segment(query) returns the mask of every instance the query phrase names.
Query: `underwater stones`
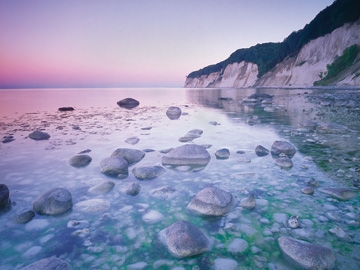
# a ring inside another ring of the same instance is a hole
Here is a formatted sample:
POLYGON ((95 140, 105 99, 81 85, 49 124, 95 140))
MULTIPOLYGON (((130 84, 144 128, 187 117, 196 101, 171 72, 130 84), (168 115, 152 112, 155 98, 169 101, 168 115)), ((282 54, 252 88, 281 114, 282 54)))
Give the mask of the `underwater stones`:
POLYGON ((58 108, 58 111, 63 112, 68 111, 72 111, 75 109, 72 107, 62 107, 58 108))
POLYGON ((275 141, 272 146, 271 149, 271 153, 274 157, 278 157, 282 154, 286 155, 290 159, 295 155, 296 151, 295 147, 289 143, 285 141, 275 141))
POLYGON ((141 190, 141 186, 138 183, 134 182, 126 182, 128 183, 124 183, 120 188, 120 190, 121 192, 131 196, 135 196, 139 194, 141 190))
POLYGON ((291 159, 286 156, 284 157, 280 157, 275 159, 275 164, 283 168, 288 169, 293 167, 293 164, 291 159))
POLYGON ((288 237, 281 237, 278 239, 278 243, 283 254, 288 261, 298 267, 306 269, 333 269, 335 266, 335 256, 333 252, 328 248, 313 244, 303 241, 288 237))
POLYGON ((135 164, 136 163, 143 159, 145 155, 145 152, 141 151, 141 150, 125 148, 118 148, 113 152, 111 156, 119 156, 124 157, 127 161, 129 165, 135 164))
POLYGON ((166 185, 167 186, 163 186, 156 188, 155 188, 150 191, 150 195, 157 198, 164 199, 169 199, 173 198, 176 194, 176 189, 170 186, 166 185))
POLYGON ((175 106, 170 106, 166 112, 167 117, 171 120, 175 120, 180 118, 182 112, 180 108, 175 106))
POLYGON ((112 181, 104 181, 88 189, 89 194, 90 193, 97 194, 103 194, 108 192, 112 190, 115 185, 116 184, 112 181))
POLYGON ((132 109, 138 106, 139 106, 140 102, 135 99, 131 98, 127 98, 123 99, 117 102, 117 103, 120 107, 128 109, 132 109))
POLYGON ((105 174, 112 177, 116 177, 122 179, 127 177, 128 175, 128 162, 124 157, 120 156, 111 156, 101 161, 100 166, 100 171, 105 174))
POLYGON ((9 198, 10 194, 8 187, 4 184, 0 184, 0 210, 5 208, 9 206, 10 202, 9 198))
POLYGON ((329 232, 333 234, 339 238, 337 239, 339 239, 346 242, 351 242, 353 241, 349 235, 340 227, 338 226, 334 226, 333 228, 329 229, 329 232))
POLYGON ((44 270, 55 270, 53 269, 60 270, 68 270, 69 268, 67 262, 54 256, 52 257, 46 258, 35 262, 21 269, 22 270, 35 270, 39 269, 44 270))
POLYGON ((73 205, 71 193, 67 189, 63 188, 53 188, 47 191, 46 191, 41 194, 34 200, 33 205, 33 210, 39 214, 50 215, 59 215, 64 213, 71 209, 73 205))
POLYGON ((314 194, 314 188, 309 186, 302 188, 301 191, 303 194, 312 195, 314 194))
POLYGON ((125 140, 125 144, 126 143, 133 145, 137 144, 140 140, 138 137, 134 136, 133 137, 129 137, 129 138, 125 140))
POLYGON ((230 156, 230 151, 228 149, 224 148, 222 149, 220 149, 215 152, 215 155, 217 159, 228 159, 230 156))
POLYGON ((91 199, 83 201, 82 201, 74 205, 74 209, 78 210, 82 212, 99 212, 104 211, 110 208, 110 203, 108 200, 100 199, 91 199))
POLYGON ((201 137, 201 136, 203 132, 202 130, 198 129, 192 129, 194 130, 190 130, 187 134, 180 138, 179 139, 180 142, 189 142, 193 140, 194 139, 201 137))
POLYGON ((69 165, 73 166, 74 167, 81 168, 79 167, 84 167, 88 165, 89 165, 92 160, 92 158, 88 155, 84 154, 80 154, 72 157, 69 161, 69 165))
POLYGON ((238 262, 232 259, 226 258, 216 258, 214 261, 214 266, 213 270, 237 270, 238 268, 238 262))
POLYGON ((191 223, 187 221, 182 220, 176 222, 172 224, 168 227, 162 230, 158 233, 158 237, 161 242, 167 249, 171 255, 177 258, 183 258, 192 256, 200 254, 210 250, 211 244, 209 238, 197 227, 191 223))
POLYGON ((248 210, 251 210, 255 208, 256 206, 256 201, 254 195, 255 194, 250 194, 248 197, 248 198, 243 199, 240 203, 240 207, 242 207, 248 210))
POLYGON ((348 200, 354 198, 357 194, 351 190, 346 188, 320 188, 319 191, 340 200, 348 200))
POLYGON ((151 180, 156 178, 160 176, 166 172, 166 170, 161 166, 156 166, 158 165, 154 166, 147 166, 135 167, 132 171, 135 177, 140 180, 151 180))
POLYGON ((205 188, 197 193, 195 197, 191 201, 186 208, 194 212, 199 215, 206 216, 222 216, 230 211, 234 203, 234 199, 232 195, 226 191, 215 187, 210 186, 205 188))
POLYGON ((3 139, 2 143, 7 143, 11 142, 15 140, 13 136, 11 135, 7 135, 3 137, 3 139))
POLYGON ((299 216, 292 216, 288 219, 287 223, 289 227, 294 229, 299 227, 300 225, 299 220, 299 216))
POLYGON ((209 162, 211 158, 209 152, 203 147, 199 145, 193 144, 188 144, 181 146, 174 149, 162 157, 162 164, 164 165, 181 166, 179 165, 200 166, 206 166, 209 162))
POLYGON ((34 211, 32 211, 30 210, 17 215, 12 219, 12 222, 16 224, 24 224, 30 221, 35 215, 34 211))
POLYGON ((269 150, 262 146, 263 145, 259 145, 255 148, 255 152, 257 156, 261 157, 265 156, 269 154, 269 150))
POLYGON ((163 214, 155 210, 149 210, 142 216, 142 220, 146 223, 151 224, 155 224, 161 222, 164 218, 163 214))
POLYGON ((47 133, 37 130, 29 134, 29 138, 33 139, 34 140, 46 140, 50 138, 50 135, 47 133))
POLYGON ((227 250, 231 253, 241 253, 245 251, 248 247, 248 245, 247 241, 244 240, 239 238, 235 238, 228 246, 227 250))
POLYGON ((316 129, 321 132, 324 133, 338 134, 342 134, 348 132, 349 130, 347 127, 339 124, 333 123, 319 123, 316 129))

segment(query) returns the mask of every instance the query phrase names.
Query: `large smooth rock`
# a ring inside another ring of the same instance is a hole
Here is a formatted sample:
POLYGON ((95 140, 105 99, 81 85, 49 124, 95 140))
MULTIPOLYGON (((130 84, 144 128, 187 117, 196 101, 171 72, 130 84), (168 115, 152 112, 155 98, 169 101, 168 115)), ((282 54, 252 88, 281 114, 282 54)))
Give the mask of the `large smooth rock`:
POLYGON ((9 205, 10 201, 9 199, 10 193, 8 188, 7 185, 3 184, 0 184, 0 210, 5 208, 9 205))
POLYGON ((211 157, 208 151, 203 147, 199 145, 193 144, 188 144, 181 146, 174 149, 162 157, 162 164, 164 165, 181 166, 179 165, 200 166, 205 166, 210 162, 211 157))
POLYGON ((53 256, 53 257, 46 258, 38 261, 27 266, 21 269, 22 270, 40 270, 38 269, 45 270, 68 270, 69 268, 67 262, 61 259, 57 258, 53 256))
POLYGON ((104 181, 88 189, 89 194, 90 193, 97 194, 104 194, 110 191, 114 188, 115 184, 113 181, 104 181))
POLYGON ((175 120, 180 118, 182 112, 180 108, 175 106, 170 106, 172 107, 169 107, 166 113, 167 117, 171 120, 175 120))
POLYGON ((109 176, 120 178, 122 179, 127 177, 128 175, 128 162, 124 157, 118 156, 112 156, 101 161, 100 166, 100 171, 105 174, 109 176))
POLYGON ((196 195, 190 202, 187 207, 190 210, 200 215, 205 216, 222 216, 230 211, 234 203, 234 199, 232 195, 228 192, 218 188, 210 186, 205 188, 196 194, 196 195))
POLYGON ((226 258, 216 258, 214 261, 214 266, 213 270, 237 270, 238 268, 238 262, 232 259, 226 258))
POLYGON ((320 188, 319 191, 321 191, 321 192, 331 196, 340 200, 348 200, 354 198, 357 194, 353 191, 349 189, 345 188, 320 188))
POLYGON ((154 179, 160 176, 166 172, 166 170, 161 166, 142 166, 140 167, 135 167, 132 171, 136 178, 140 180, 149 180, 154 179))
POLYGON ((81 155, 76 155, 71 158, 70 157, 69 164, 70 165, 74 167, 81 168, 79 167, 84 167, 88 165, 89 165, 92 160, 92 159, 89 155, 83 154, 79 154, 81 155))
POLYGON ((145 155, 145 152, 139 150, 126 148, 118 148, 113 152, 111 156, 119 156, 124 157, 127 161, 129 165, 135 164, 143 159, 145 155))
POLYGON ((275 141, 272 146, 271 149, 271 153, 274 157, 278 157, 282 154, 287 156, 287 157, 291 158, 295 155, 296 151, 295 147, 289 143, 285 141, 275 141))
POLYGON ((168 250, 171 255, 177 258, 183 258, 203 253, 210 250, 211 246, 211 243, 207 236, 197 227, 191 223, 187 221, 182 220, 174 223, 168 227, 162 230, 158 233, 158 237, 168 250))
POLYGON ((34 140, 46 140, 50 138, 50 135, 47 133, 37 130, 29 134, 29 138, 33 139, 34 140))
POLYGON ((123 108, 130 109, 134 108, 138 106, 139 106, 140 102, 135 99, 131 98, 127 98, 123 99, 117 102, 118 105, 123 108))
POLYGON ((288 261, 295 266, 300 268, 307 269, 335 269, 335 261, 336 259, 334 253, 328 248, 313 244, 303 241, 288 237, 281 237, 278 239, 278 243, 283 254, 288 261))
POLYGON ((73 205, 72 196, 68 190, 64 188, 53 188, 47 191, 46 191, 41 194, 34 200, 33 205, 33 210, 39 214, 52 215, 59 215, 64 213, 71 209, 73 205))

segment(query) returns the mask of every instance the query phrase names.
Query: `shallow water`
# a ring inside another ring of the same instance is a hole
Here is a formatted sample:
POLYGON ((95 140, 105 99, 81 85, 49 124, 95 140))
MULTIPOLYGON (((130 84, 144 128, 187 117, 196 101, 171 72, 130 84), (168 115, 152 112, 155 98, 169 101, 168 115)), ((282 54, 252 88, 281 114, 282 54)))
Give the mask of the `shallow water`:
POLYGON ((355 189, 353 183, 360 156, 360 113, 356 106, 352 108, 324 106, 311 97, 339 93, 333 90, 225 89, 73 89, 53 90, 34 90, 0 90, 0 136, 14 135, 15 141, 0 144, 0 182, 9 186, 12 205, 11 210, 0 214, 0 259, 1 269, 18 269, 38 260, 54 255, 65 260, 75 269, 125 269, 135 263, 144 262, 145 269, 182 267, 186 269, 209 269, 216 258, 229 258, 237 261, 239 269, 292 269, 281 254, 276 240, 281 236, 289 236, 329 247, 336 253, 338 269, 360 269, 359 197, 346 201, 336 200, 316 190, 314 195, 305 195, 299 191, 311 177, 319 182, 319 187, 344 187, 355 189), (130 170, 137 165, 161 165, 162 150, 183 145, 178 139, 194 128, 203 130, 203 134, 192 142, 201 145, 210 144, 211 162, 201 171, 190 171, 185 166, 176 170, 166 167, 166 173, 154 180, 138 181, 130 170), (75 208, 63 215, 54 217, 39 215, 25 225, 9 226, 9 222, 13 216, 32 209, 32 203, 39 194, 53 187, 65 187, 71 192, 74 204, 89 199, 98 198, 110 200, 110 209, 101 212, 84 213, 75 208), (156 233, 180 219, 188 220, 199 227, 214 243, 211 252, 185 259, 174 259, 156 240, 156 233), (209 184, 231 192, 237 202, 254 192, 258 206, 252 211, 242 209, 237 203, 229 214, 220 218, 199 218, 185 208, 194 195, 209 184), (156 150, 146 154, 143 160, 129 168, 129 177, 123 180, 110 178, 100 173, 99 163, 119 147, 156 150), (293 144, 298 150, 293 159, 294 166, 288 171, 275 165, 271 155, 259 158, 253 150, 259 144, 269 149, 275 140, 284 140, 293 144), (307 120, 330 122, 345 125, 351 130, 341 133, 323 133, 298 127, 307 120), (274 95, 272 108, 264 110, 265 105, 245 105, 241 100, 254 93, 266 93, 274 95), (71 156, 90 148, 91 164, 84 168, 74 168, 67 164, 71 156), (104 180, 113 180, 117 185, 108 193, 97 196, 86 191, 104 180), (142 186, 140 194, 133 197, 120 192, 121 183, 131 180, 137 181, 142 186), (233 254, 226 248, 236 237, 246 240, 249 246, 244 252, 233 254), (176 188, 176 192, 169 198, 151 196, 151 190, 166 185, 176 188), (132 97, 140 101, 140 106, 131 110, 120 108, 115 102, 127 97, 132 97), (164 219, 154 224, 146 223, 141 217, 152 209, 164 214, 164 219), (47 141, 33 141, 26 136, 36 129, 42 129, 52 136, 47 141), (177 120, 170 120, 165 114, 168 106, 179 106, 184 114, 177 120), (76 229, 66 226, 70 220, 86 221, 81 229, 88 229, 82 234, 73 234, 76 229), (291 215, 300 216, 301 228, 296 230, 287 227, 286 222, 291 215), (341 227, 352 240, 347 242, 328 231, 336 226, 341 227), (215 152, 222 147, 230 150, 230 158, 226 160, 215 159, 215 152), (140 140, 136 145, 126 144, 125 139, 136 135, 140 140), (58 112, 58 107, 73 106, 74 112, 58 112), (256 115, 259 119, 250 125, 247 119, 256 115), (217 125, 209 124, 216 121, 217 125))

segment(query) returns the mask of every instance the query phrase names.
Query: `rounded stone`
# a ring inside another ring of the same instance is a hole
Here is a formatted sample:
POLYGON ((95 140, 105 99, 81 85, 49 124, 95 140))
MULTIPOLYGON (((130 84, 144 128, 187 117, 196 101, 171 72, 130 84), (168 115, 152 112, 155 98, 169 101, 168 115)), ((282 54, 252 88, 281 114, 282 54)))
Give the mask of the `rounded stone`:
POLYGON ((111 156, 119 156, 124 157, 127 161, 129 165, 135 164, 143 159, 146 153, 140 150, 125 148, 118 148, 113 152, 111 156))
POLYGON ((110 191, 114 188, 115 184, 113 181, 104 181, 88 189, 89 194, 90 193, 99 194, 104 194, 110 191))
POLYGON ((17 215, 12 219, 12 222, 18 224, 24 224, 32 220, 35 215, 34 211, 32 211, 30 210, 17 215))
POLYGON ((141 190, 141 186, 138 183, 134 182, 129 182, 125 183, 121 186, 120 191, 126 194, 131 196, 135 196, 139 194, 141 190))
POLYGON ((128 163, 127 161, 124 157, 120 156, 112 156, 101 161, 100 166, 100 171, 105 174, 109 176, 121 178, 126 178, 128 175, 128 163))
POLYGON ((83 154, 79 154, 81 155, 76 155, 72 157, 69 161, 69 165, 73 166, 74 167, 81 168, 79 167, 84 167, 88 165, 89 165, 92 160, 92 159, 89 155, 83 154))
POLYGON ((240 206, 248 210, 251 210, 255 208, 256 206, 256 202, 255 198, 253 194, 251 194, 248 196, 249 197, 245 199, 240 202, 240 206))
POLYGON ((285 157, 276 158, 275 163, 277 165, 283 168, 288 168, 288 169, 293 167, 293 164, 291 159, 285 156, 285 157))
POLYGON ((312 195, 314 194, 314 188, 309 186, 307 187, 305 187, 301 189, 301 191, 303 194, 312 195))
POLYGON ((160 176, 166 172, 166 170, 161 166, 142 166, 140 167, 135 167, 132 171, 136 178, 140 180, 149 180, 154 179, 160 176))
POLYGON ((37 130, 29 134, 29 138, 33 139, 34 140, 46 140, 50 138, 50 135, 47 133, 37 130))
POLYGON ((222 149, 220 149, 215 152, 215 155, 217 159, 228 159, 230 156, 230 151, 228 149, 224 148, 222 149))
POLYGON ((130 109, 134 108, 138 106, 139 106, 140 102, 135 99, 131 98, 127 98, 123 99, 117 102, 118 105, 123 108, 130 109))
POLYGON ((64 213, 71 209, 73 204, 72 199, 72 195, 67 189, 63 188, 53 188, 41 194, 34 200, 33 205, 33 210, 39 214, 52 215, 59 215, 64 213))
POLYGON ((180 108, 175 106, 171 106, 171 108, 170 106, 166 112, 167 117, 171 120, 175 120, 180 118, 182 112, 180 108))
POLYGON ((3 184, 0 184, 0 210, 5 208, 9 206, 10 202, 9 198, 10 194, 9 190, 7 185, 3 184))
POLYGON ((282 154, 286 155, 288 158, 292 158, 295 155, 296 151, 295 147, 289 143, 285 141, 275 141, 272 146, 271 149, 271 153, 274 157, 278 157, 282 154))
POLYGON ((264 147, 260 145, 258 145, 255 149, 255 151, 256 155, 260 157, 265 156, 269 154, 269 150, 264 147))
POLYGON ((203 147, 199 145, 193 144, 187 144, 176 148, 170 151, 170 152, 163 156, 162 160, 162 164, 164 165, 181 166, 179 165, 200 166, 206 166, 209 162, 211 158, 209 152, 203 147))
POLYGON ((155 210, 149 210, 142 216, 142 220, 147 223, 149 224, 153 224, 161 222, 164 218, 163 214, 155 210))
POLYGON ((74 205, 74 209, 78 210, 82 212, 99 212, 104 211, 110 208, 110 202, 106 200, 102 199, 89 199, 91 200, 82 201, 74 205))
POLYGON ((44 270, 55 270, 53 269, 60 270, 68 270, 69 268, 67 262, 64 261, 64 260, 57 258, 53 256, 53 257, 46 258, 35 262, 21 269, 22 270, 35 270, 39 269, 44 270))

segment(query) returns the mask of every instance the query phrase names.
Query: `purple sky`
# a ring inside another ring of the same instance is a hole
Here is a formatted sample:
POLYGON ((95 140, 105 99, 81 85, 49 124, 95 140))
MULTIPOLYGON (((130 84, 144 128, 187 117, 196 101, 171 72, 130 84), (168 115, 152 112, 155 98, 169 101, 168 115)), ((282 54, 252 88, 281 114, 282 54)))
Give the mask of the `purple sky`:
POLYGON ((63 0, 59 1, 39 0, 0 0, 0 88, 65 87, 182 87, 186 77, 190 72, 226 59, 231 53, 240 48, 246 48, 260 43, 281 41, 293 31, 301 29, 326 7, 332 4, 333 0, 255 0, 94 0, 63 0))

